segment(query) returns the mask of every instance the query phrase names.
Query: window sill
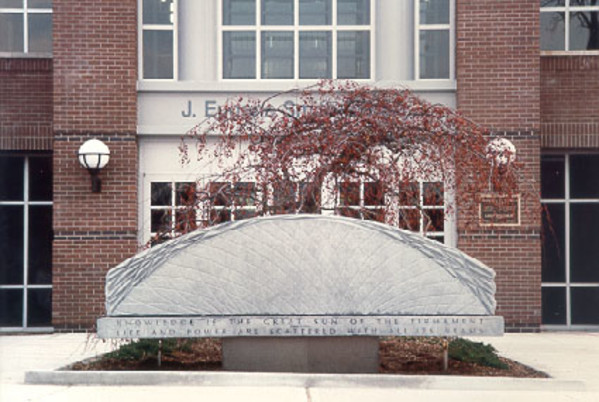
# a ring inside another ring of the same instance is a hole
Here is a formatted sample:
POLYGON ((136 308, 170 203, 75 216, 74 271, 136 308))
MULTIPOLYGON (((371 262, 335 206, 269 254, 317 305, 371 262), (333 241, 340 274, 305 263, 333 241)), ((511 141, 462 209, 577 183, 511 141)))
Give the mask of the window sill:
POLYGON ((599 50, 595 50, 587 51, 589 50, 571 51, 566 51, 560 50, 558 51, 541 51, 541 56, 595 56, 599 55, 599 50))
MULTIPOLYGON (((302 89, 318 83, 318 80, 301 80, 303 81, 289 80, 274 81, 242 80, 202 81, 198 82, 182 81, 164 81, 140 80, 137 84, 137 88, 139 92, 254 92, 278 92, 287 91, 298 88, 302 89)), ((388 81, 356 80, 355 83, 369 85, 376 88, 408 88, 415 91, 424 92, 451 92, 457 90, 457 84, 455 80, 420 80, 398 81, 388 81)))
POLYGON ((18 52, 0 52, 0 58, 49 58, 53 58, 53 57, 52 53, 48 52, 32 52, 28 53, 18 52))

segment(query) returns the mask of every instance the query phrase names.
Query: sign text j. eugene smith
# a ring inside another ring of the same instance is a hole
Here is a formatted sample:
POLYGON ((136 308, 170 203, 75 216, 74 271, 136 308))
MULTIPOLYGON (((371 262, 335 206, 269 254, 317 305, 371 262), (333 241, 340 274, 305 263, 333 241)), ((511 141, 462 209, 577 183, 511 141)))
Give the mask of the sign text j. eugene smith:
POLYGON ((329 336, 486 336, 501 335, 503 331, 503 318, 494 316, 315 316, 210 316, 168 317, 106 317, 98 320, 98 337, 103 338, 165 338, 271 336, 306 336, 310 337, 329 336))

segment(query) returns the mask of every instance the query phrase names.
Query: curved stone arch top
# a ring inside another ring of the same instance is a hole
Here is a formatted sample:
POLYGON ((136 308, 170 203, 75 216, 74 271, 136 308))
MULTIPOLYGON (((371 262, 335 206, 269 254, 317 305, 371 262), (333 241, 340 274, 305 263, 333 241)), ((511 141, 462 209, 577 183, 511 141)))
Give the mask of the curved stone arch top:
POLYGON ((333 216, 311 215, 279 215, 228 223, 191 233, 136 255, 108 272, 106 287, 107 312, 109 316, 243 315, 493 315, 495 311, 495 295, 494 271, 458 250, 409 232, 379 223, 333 216))

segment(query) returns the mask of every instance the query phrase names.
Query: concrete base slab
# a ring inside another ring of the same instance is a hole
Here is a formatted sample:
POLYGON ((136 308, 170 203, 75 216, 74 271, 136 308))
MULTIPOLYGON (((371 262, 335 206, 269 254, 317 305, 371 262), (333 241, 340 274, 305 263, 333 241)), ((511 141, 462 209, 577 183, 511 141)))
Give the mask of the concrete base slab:
POLYGON ((342 373, 377 373, 379 364, 379 341, 377 337, 321 337, 317 338, 299 337, 282 338, 278 337, 246 337, 244 338, 223 338, 223 368, 230 371, 265 372, 342 373))

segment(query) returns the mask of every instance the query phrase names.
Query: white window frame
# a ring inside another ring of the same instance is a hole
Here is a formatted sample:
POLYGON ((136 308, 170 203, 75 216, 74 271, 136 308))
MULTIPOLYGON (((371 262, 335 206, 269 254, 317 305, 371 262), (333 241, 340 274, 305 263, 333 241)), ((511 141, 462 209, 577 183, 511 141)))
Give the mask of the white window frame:
POLYGON ((420 24, 420 0, 414 0, 414 76, 416 81, 437 82, 455 81, 455 0, 450 0, 449 5, 449 24, 420 24), (420 78, 420 32, 426 30, 447 30, 449 33, 449 77, 445 78, 420 78))
POLYGON ((299 25, 299 0, 294 0, 294 24, 281 26, 275 25, 261 25, 261 0, 256 0, 256 25, 223 25, 223 0, 218 0, 217 21, 218 31, 217 38, 218 60, 217 65, 219 81, 234 82, 241 82, 256 81, 267 82, 298 81, 305 82, 316 81, 320 79, 306 78, 299 78, 299 32, 314 31, 330 31, 332 44, 331 57, 331 79, 337 79, 337 32, 342 31, 365 31, 370 33, 370 77, 350 80, 360 82, 373 82, 375 77, 375 61, 376 57, 375 48, 375 4, 377 0, 370 0, 370 25, 337 25, 337 0, 332 0, 332 14, 331 25, 299 25), (224 78, 223 59, 223 32, 233 32, 235 31, 253 31, 256 35, 256 77, 247 79, 229 78, 224 78), (294 73, 293 78, 275 79, 261 77, 261 33, 266 31, 293 32, 294 42, 294 73))
POLYGON ((31 201, 29 198, 29 163, 30 157, 35 157, 35 155, 14 155, 17 156, 22 156, 24 159, 23 169, 24 167, 23 199, 18 201, 0 201, 0 205, 5 206, 19 206, 23 207, 23 284, 0 284, 0 289, 11 289, 22 290, 23 301, 22 308, 22 326, 18 327, 0 327, 0 333, 5 332, 23 331, 30 332, 48 332, 53 331, 53 327, 38 327, 40 326, 30 327, 27 325, 28 317, 28 290, 33 289, 48 289, 52 290, 52 284, 29 284, 29 206, 53 206, 53 201, 31 201))
POLYGON ((541 198, 541 204, 555 204, 564 205, 565 247, 564 255, 565 265, 565 281, 561 282, 542 282, 541 288, 565 288, 566 296, 566 325, 552 324, 543 324, 541 328, 548 329, 570 329, 579 330, 590 329, 597 330, 599 325, 572 324, 571 297, 571 288, 599 287, 599 282, 572 282, 570 279, 571 268, 570 259, 571 248, 570 237, 570 205, 579 203, 586 204, 599 204, 599 199, 575 198, 570 198, 570 156, 576 153, 544 153, 544 155, 551 156, 564 156, 564 183, 565 187, 564 192, 564 198, 541 198))
POLYGON ((575 12, 581 12, 588 11, 599 12, 599 4, 595 6, 574 6, 570 5, 570 0, 564 0, 565 2, 564 6, 540 7, 540 13, 559 12, 564 12, 564 35, 564 50, 541 50, 541 55, 599 55, 599 49, 593 50, 569 50, 570 43, 570 13, 575 12))
POLYGON ((23 8, 0 8, 0 14, 21 14, 23 17, 23 52, 6 52, 0 51, 0 57, 21 57, 25 56, 34 57, 52 57, 52 51, 48 52, 29 52, 29 23, 28 14, 53 14, 52 8, 29 8, 28 4, 28 0, 23 0, 23 8))
POLYGON ((179 77, 178 71, 179 69, 179 56, 178 45, 179 41, 178 34, 178 0, 172 0, 172 25, 158 24, 144 24, 143 19, 143 0, 138 0, 138 79, 143 81, 160 82, 169 82, 178 81, 179 77), (154 31, 158 30, 163 31, 173 31, 173 78, 145 78, 143 68, 143 37, 145 29, 154 31))

